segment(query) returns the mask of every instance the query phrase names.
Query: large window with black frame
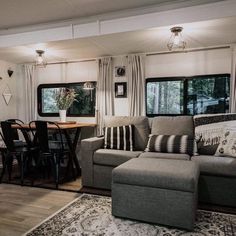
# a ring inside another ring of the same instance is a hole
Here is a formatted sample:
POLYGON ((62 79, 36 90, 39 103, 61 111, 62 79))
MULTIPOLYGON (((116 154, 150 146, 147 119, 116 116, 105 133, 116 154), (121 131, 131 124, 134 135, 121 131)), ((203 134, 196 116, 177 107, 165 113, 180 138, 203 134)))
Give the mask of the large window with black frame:
POLYGON ((202 75, 187 77, 176 77, 154 78, 150 78, 146 79, 146 115, 151 117, 161 115, 187 115, 206 114, 223 113, 228 112, 229 108, 230 84, 230 74, 216 74, 214 75, 202 75))
POLYGON ((59 115, 59 111, 56 105, 55 94, 62 88, 74 89, 76 93, 76 101, 74 101, 71 107, 67 111, 67 116, 95 117, 96 91, 96 82, 90 82, 91 86, 91 89, 84 89, 84 82, 79 82, 77 83, 68 83, 46 84, 40 84, 37 89, 38 103, 38 111, 39 115, 44 117, 57 116, 59 115))

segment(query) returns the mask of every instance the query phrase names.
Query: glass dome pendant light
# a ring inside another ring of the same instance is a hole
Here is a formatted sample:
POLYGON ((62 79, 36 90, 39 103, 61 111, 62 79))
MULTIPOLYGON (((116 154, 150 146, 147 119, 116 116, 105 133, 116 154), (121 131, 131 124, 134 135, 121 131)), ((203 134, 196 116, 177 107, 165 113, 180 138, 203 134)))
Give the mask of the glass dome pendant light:
POLYGON ((36 58, 36 64, 35 62, 36 66, 41 67, 46 67, 47 63, 44 56, 45 51, 41 50, 36 50, 37 55, 36 58))
POLYGON ((184 50, 186 47, 186 43, 183 38, 182 33, 183 27, 182 27, 176 26, 178 27, 173 27, 170 29, 171 33, 172 33, 168 43, 167 46, 169 50, 169 51, 184 50))

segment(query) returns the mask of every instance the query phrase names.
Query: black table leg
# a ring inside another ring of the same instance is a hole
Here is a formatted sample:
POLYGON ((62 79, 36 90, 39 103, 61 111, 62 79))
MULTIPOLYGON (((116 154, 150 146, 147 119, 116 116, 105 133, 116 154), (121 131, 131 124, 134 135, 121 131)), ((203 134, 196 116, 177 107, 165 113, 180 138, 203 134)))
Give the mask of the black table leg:
MULTIPOLYGON (((73 164, 74 164, 76 168, 77 174, 79 177, 81 174, 81 170, 78 159, 77 160, 76 150, 77 144, 81 133, 81 129, 79 126, 76 130, 75 136, 73 142, 69 134, 66 129, 63 130, 69 147, 71 160, 72 162, 72 167, 73 169, 73 164)), ((69 162, 68 164, 70 164, 70 159, 69 162)))

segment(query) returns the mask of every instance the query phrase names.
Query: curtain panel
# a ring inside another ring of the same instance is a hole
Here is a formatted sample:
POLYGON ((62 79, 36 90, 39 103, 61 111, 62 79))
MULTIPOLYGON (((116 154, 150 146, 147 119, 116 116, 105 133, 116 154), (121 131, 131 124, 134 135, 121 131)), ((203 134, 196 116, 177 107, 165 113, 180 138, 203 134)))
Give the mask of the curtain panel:
POLYGON ((129 114, 131 116, 136 116, 145 115, 145 87, 144 62, 145 56, 143 55, 128 55, 128 94, 129 114))
POLYGON ((113 75, 112 68, 113 70, 112 62, 112 58, 110 57, 105 57, 107 58, 102 58, 98 60, 98 72, 97 93, 97 115, 98 135, 104 134, 103 133, 104 121, 104 117, 114 115, 114 106, 113 85, 113 75))
POLYGON ((35 65, 23 65, 23 71, 24 75, 25 87, 26 91, 25 92, 25 116, 26 122, 30 122, 32 120, 36 120, 37 116, 37 106, 36 91, 35 72, 35 65))
POLYGON ((235 45, 232 49, 232 56, 231 71, 230 88, 230 112, 232 113, 236 113, 236 47, 235 45))

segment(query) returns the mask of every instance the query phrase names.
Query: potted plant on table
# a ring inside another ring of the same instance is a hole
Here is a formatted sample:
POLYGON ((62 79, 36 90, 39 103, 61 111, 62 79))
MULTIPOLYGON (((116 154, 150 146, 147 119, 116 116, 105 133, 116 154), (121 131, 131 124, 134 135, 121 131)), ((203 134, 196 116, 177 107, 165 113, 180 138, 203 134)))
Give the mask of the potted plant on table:
POLYGON ((73 102, 76 101, 76 95, 77 95, 74 89, 62 88, 57 92, 56 93, 55 97, 57 108, 58 106, 59 111, 60 121, 62 122, 66 122, 66 115, 67 109, 69 109, 73 102))

